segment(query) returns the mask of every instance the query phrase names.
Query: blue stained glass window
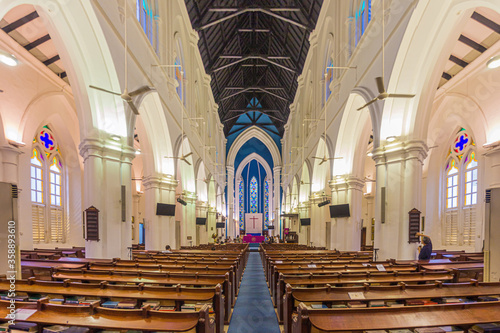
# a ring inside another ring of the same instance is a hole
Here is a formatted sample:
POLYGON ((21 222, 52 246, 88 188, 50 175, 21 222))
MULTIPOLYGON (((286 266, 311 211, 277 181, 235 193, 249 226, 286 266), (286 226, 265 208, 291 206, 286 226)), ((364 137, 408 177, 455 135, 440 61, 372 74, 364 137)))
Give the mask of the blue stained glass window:
POLYGON ((265 229, 267 229, 269 225, 269 183, 267 179, 267 177, 264 183, 264 217, 265 229))
POLYGON ((365 31, 368 24, 371 20, 371 0, 361 0, 359 7, 356 11, 355 16, 356 24, 355 41, 356 46, 365 31))
POLYGON ((255 177, 253 177, 250 182, 250 213, 257 213, 258 207, 258 185, 257 181, 255 177))
POLYGON ((325 96, 326 96, 325 100, 329 100, 328 99, 331 94, 330 85, 333 80, 333 68, 327 68, 329 67, 333 67, 333 59, 330 57, 328 60, 327 65, 325 69, 325 75, 326 73, 325 80, 325 96))
POLYGON ((177 93, 182 101, 183 100, 182 81, 183 80, 182 67, 181 63, 178 57, 177 57, 174 64, 175 66, 175 77, 178 84, 177 88, 176 89, 177 93))
POLYGON ((244 187, 243 180, 240 180, 239 185, 239 224, 240 230, 243 230, 244 228, 244 187))

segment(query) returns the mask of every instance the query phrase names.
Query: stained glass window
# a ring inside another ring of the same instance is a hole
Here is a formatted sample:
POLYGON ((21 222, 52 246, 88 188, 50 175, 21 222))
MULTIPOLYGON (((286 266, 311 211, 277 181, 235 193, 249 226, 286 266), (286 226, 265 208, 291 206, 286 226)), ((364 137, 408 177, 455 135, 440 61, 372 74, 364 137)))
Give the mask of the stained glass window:
POLYGON ((269 225, 269 183, 267 178, 266 177, 264 184, 264 217, 265 229, 267 229, 269 225))
POLYGON ((239 184, 239 222, 240 230, 243 230, 244 228, 244 185, 243 180, 240 179, 239 184))
POLYGON ((445 202, 444 223, 445 245, 457 245, 474 246, 476 237, 475 225, 476 217, 476 207, 478 199, 478 163, 475 151, 474 152, 475 143, 471 134, 466 129, 461 128, 456 134, 450 145, 448 152, 448 160, 445 170, 446 187, 445 202))
POLYGON ((333 59, 330 57, 329 57, 326 68, 325 69, 325 96, 326 96, 325 100, 329 100, 328 99, 332 92, 330 88, 330 85, 333 80, 333 68, 327 68, 329 67, 333 67, 333 59))
POLYGON ((365 31, 368 24, 371 20, 371 0, 362 0, 355 14, 356 27, 355 36, 355 40, 356 46, 365 31))
POLYGON ((250 213, 257 213, 258 209, 258 185, 257 181, 255 177, 253 177, 250 182, 250 213))
POLYGON ((41 128, 36 134, 32 142, 33 148, 30 165, 31 187, 32 215, 32 222, 33 240, 35 243, 46 242, 64 242, 67 225, 65 221, 63 205, 64 204, 63 185, 63 165, 60 151, 51 129, 46 125, 41 128))
POLYGON ((158 53, 159 49, 158 36, 159 35, 158 30, 159 25, 158 22, 159 16, 157 15, 158 11, 158 4, 157 0, 137 0, 136 7, 136 16, 146 36, 157 53, 158 53))
POLYGON ((179 57, 177 57, 174 64, 175 66, 175 78, 177 82, 177 86, 176 90, 182 102, 183 98, 183 83, 182 85, 183 77, 183 72, 182 65, 179 59, 179 57))

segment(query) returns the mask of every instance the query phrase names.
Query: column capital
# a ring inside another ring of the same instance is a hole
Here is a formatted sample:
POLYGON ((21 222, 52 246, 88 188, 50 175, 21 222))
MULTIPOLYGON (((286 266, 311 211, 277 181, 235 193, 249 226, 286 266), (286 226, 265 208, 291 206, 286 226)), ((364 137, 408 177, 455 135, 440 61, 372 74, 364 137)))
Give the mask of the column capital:
POLYGON ((228 175, 229 178, 229 176, 234 177, 234 171, 235 173, 234 166, 227 165, 226 167, 228 175))
POLYGON ((490 148, 485 148, 485 151, 483 155, 487 157, 492 157, 496 155, 499 155, 500 157, 500 145, 495 146, 490 148))
MULTIPOLYGON (((324 194, 318 194, 318 192, 316 192, 309 196, 309 202, 312 204, 317 204, 325 201, 326 200, 331 200, 331 196, 328 196, 324 194)), ((320 192, 322 192, 321 190, 320 192)))
POLYGON ((365 181, 359 178, 351 176, 346 176, 344 177, 339 177, 329 181, 329 185, 332 191, 353 190, 357 190, 361 191, 364 187, 365 183, 365 181))
POLYGON ((131 164, 136 155, 135 154, 136 150, 132 147, 123 143, 124 139, 111 137, 106 139, 94 138, 86 138, 82 140, 79 146, 80 154, 85 160, 91 156, 111 160, 119 161, 131 164))
POLYGON ((145 190, 156 188, 162 189, 165 190, 175 191, 177 187, 178 183, 178 181, 171 175, 161 174, 157 174, 159 175, 152 175, 144 177, 143 178, 143 185, 145 190))
POLYGON ((383 146, 376 148, 373 152, 373 158, 377 165, 382 164, 387 164, 400 162, 409 160, 413 159, 417 159, 422 164, 427 156, 428 148, 425 142, 418 140, 410 140, 408 141, 404 141, 389 143, 383 146))
POLYGON ((189 204, 196 204, 197 202, 197 194, 194 192, 186 191, 182 191, 182 199, 188 203, 189 204))
POLYGON ((282 168, 281 165, 277 165, 279 166, 275 166, 273 169, 273 172, 276 173, 280 173, 282 168))

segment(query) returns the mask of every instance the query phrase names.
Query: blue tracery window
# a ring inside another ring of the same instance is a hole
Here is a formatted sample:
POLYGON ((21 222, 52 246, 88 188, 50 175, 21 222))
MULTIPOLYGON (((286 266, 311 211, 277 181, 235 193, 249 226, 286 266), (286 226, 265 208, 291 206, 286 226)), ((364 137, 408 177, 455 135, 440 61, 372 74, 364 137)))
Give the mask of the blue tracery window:
POLYGON ((355 14, 356 29, 355 32, 355 45, 357 45, 362 36, 365 31, 367 26, 371 19, 371 0, 362 0, 355 14))
POLYGON ((239 185, 239 222, 240 230, 243 230, 244 228, 244 187, 243 180, 240 180, 239 185))
POLYGON ((182 66, 181 62, 178 57, 177 57, 174 64, 175 66, 175 78, 177 82, 178 85, 176 89, 177 92, 182 102, 183 98, 183 87, 182 83, 184 75, 183 74, 182 66))
POLYGON ((333 59, 330 57, 328 57, 328 60, 326 64, 325 71, 325 100, 328 100, 332 92, 330 88, 330 85, 333 80, 333 68, 329 68, 329 67, 333 67, 333 59))
POLYGON ((136 7, 136 15, 139 22, 146 36, 157 53, 159 52, 159 42, 158 44, 159 31, 158 18, 159 20, 158 11, 158 4, 157 0, 137 0, 136 7))
POLYGON ((269 225, 269 183, 267 178, 266 177, 264 184, 264 219, 265 229, 267 229, 269 225))
POLYGON ((258 185, 257 181, 255 177, 253 177, 250 182, 250 213, 257 213, 258 209, 258 185))

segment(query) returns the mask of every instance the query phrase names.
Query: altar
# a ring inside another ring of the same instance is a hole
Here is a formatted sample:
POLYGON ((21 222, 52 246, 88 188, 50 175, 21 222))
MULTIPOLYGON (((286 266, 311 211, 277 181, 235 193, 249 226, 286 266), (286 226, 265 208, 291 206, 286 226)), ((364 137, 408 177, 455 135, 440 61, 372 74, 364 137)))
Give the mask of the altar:
POLYGON ((257 235, 245 235, 244 237, 243 235, 242 242, 245 243, 260 243, 264 242, 265 238, 265 236, 257 235))

